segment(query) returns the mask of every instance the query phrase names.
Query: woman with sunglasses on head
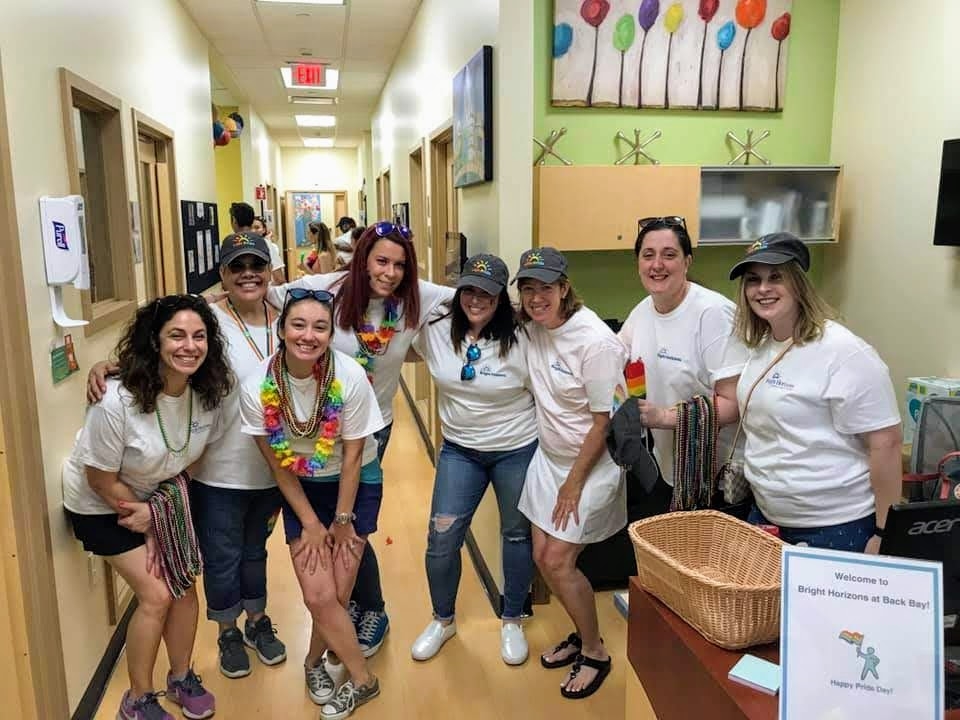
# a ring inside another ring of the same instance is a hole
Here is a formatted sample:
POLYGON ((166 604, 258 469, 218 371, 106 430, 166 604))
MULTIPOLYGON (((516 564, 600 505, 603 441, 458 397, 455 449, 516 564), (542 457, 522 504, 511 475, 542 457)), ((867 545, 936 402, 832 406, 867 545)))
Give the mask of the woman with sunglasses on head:
MULTIPOLYGON (((414 338, 437 305, 452 298, 453 289, 417 279, 417 260, 410 229, 383 221, 368 227, 358 240, 353 259, 344 271, 321 275, 306 276, 290 284, 271 289, 267 300, 279 306, 288 288, 327 289, 336 296, 335 323, 339 329, 332 341, 336 349, 356 359, 365 369, 386 424, 377 434, 378 456, 382 460, 389 441, 392 424, 392 403, 399 386, 401 369, 414 338)), ((370 543, 366 543, 353 597, 352 614, 365 656, 370 657, 379 649, 389 628, 383 597, 377 560, 370 543)))
POLYGON ((294 567, 312 623, 313 641, 307 661, 308 686, 312 701, 322 705, 321 718, 335 720, 349 716, 356 707, 379 695, 379 681, 369 672, 346 607, 367 536, 375 531, 382 495, 382 479, 374 434, 383 427, 383 419, 364 371, 355 360, 331 347, 334 330, 333 296, 325 290, 290 289, 278 322, 279 348, 243 384, 240 406, 242 432, 253 436, 272 470, 283 497, 284 529, 294 567), (322 663, 322 654, 329 646, 345 664, 351 678, 338 689, 322 663))
POLYGON ((777 233, 760 238, 730 272, 730 280, 741 278, 737 299, 736 333, 751 352, 737 387, 746 441, 744 471, 756 501, 748 520, 755 524, 775 524, 785 542, 856 552, 877 553, 890 505, 899 502, 902 484, 900 416, 888 368, 870 345, 833 319, 835 315, 806 277, 811 263, 807 247, 791 233, 777 233))
MULTIPOLYGON (((215 701, 190 666, 198 618, 198 597, 192 584, 175 597, 163 571, 172 556, 190 556, 193 531, 155 535, 156 522, 149 499, 164 481, 178 477, 199 460, 206 446, 220 437, 225 423, 223 403, 233 382, 225 360, 217 319, 202 298, 176 294, 158 299, 139 309, 117 345, 119 377, 107 380, 102 402, 90 406, 72 454, 63 467, 64 503, 77 536, 87 551, 104 557, 131 587, 138 601, 126 633, 126 650, 130 687, 124 694, 117 716, 120 720, 174 720, 160 705, 152 680, 161 637, 165 643, 170 664, 165 694, 190 718, 207 718, 214 714, 215 701)), ((178 518, 189 520, 189 502, 174 502, 178 518)))
POLYGON ((531 388, 536 401, 540 445, 529 464, 519 508, 531 520, 535 563, 575 625, 575 632, 541 657, 541 664, 548 669, 574 665, 561 686, 562 696, 576 700, 594 694, 611 670, 611 659, 600 635, 594 593, 588 580, 577 567, 576 560, 587 544, 599 542, 621 530, 627 522, 625 487, 619 467, 609 457, 605 439, 615 395, 624 395, 623 369, 625 362, 623 347, 604 322, 581 303, 567 277, 567 263, 562 253, 548 246, 523 252, 517 277, 521 301, 521 317, 530 336, 528 360, 531 388))
MULTIPOLYGON (((191 486, 192 511, 205 567, 203 576, 208 619, 218 623, 219 670, 228 678, 243 677, 251 673, 247 644, 264 665, 277 665, 286 659, 285 645, 277 638, 270 618, 266 613, 267 578, 266 573, 267 550, 266 543, 280 508, 281 497, 270 469, 253 440, 240 432, 238 384, 224 402, 225 434, 210 444, 192 479, 198 481, 191 486), (242 613, 247 613, 243 631, 237 628, 237 621, 242 613)), ((251 232, 226 235, 220 249, 220 276, 228 296, 210 306, 219 323, 230 368, 241 382, 257 370, 264 358, 273 354, 276 343, 276 313, 265 301, 270 275, 270 251, 261 235, 251 232)), ((99 401, 105 388, 105 374, 117 369, 101 361, 90 370, 87 397, 93 402, 99 401)))
MULTIPOLYGON (((734 303, 722 295, 689 280, 688 273, 693 258, 691 240, 682 216, 642 218, 634 248, 640 280, 648 295, 630 313, 619 332, 619 337, 629 353, 626 374, 629 396, 637 397, 644 426, 650 427, 661 475, 652 491, 642 501, 642 517, 669 511, 674 489, 674 430, 677 425, 677 404, 699 395, 714 400, 719 424, 728 425, 737 421, 736 386, 748 352, 733 334, 734 303)), ((733 442, 733 426, 720 431, 716 456, 726 461, 733 442)))
POLYGON ((429 525, 426 567, 434 619, 414 642, 411 653, 415 660, 431 659, 456 631, 454 608, 461 574, 461 550, 465 536, 488 485, 493 484, 499 509, 504 583, 504 601, 501 634, 501 658, 510 666, 524 663, 529 651, 520 623, 533 572, 530 523, 517 507, 529 462, 537 445, 537 426, 533 396, 529 393, 523 331, 518 328, 515 313, 506 289, 508 269, 500 258, 481 253, 466 260, 452 303, 439 306, 413 345, 425 360, 436 383, 443 441, 438 458, 429 525))

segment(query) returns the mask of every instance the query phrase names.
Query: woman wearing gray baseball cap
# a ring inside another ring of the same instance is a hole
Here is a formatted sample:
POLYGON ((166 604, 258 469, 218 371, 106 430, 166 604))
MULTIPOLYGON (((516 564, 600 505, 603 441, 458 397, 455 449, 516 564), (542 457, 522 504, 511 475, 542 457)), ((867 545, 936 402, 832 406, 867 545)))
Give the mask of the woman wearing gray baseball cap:
POLYGON ((546 669, 573 665, 561 688, 562 696, 576 700, 594 694, 610 671, 612 660, 601 639, 594 595, 589 582, 575 564, 585 545, 602 541, 623 528, 627 521, 625 485, 619 469, 607 452, 605 438, 615 396, 626 397, 623 371, 627 356, 618 338, 594 312, 584 307, 567 278, 567 261, 561 252, 547 246, 523 252, 516 278, 521 296, 521 317, 531 338, 527 357, 532 391, 537 404, 539 446, 530 463, 519 508, 531 520, 535 563, 574 623, 576 631, 539 658, 546 669))
POLYGON ((437 461, 426 554, 426 567, 434 618, 411 646, 414 660, 429 660, 456 631, 454 608, 461 572, 461 549, 469 526, 488 485, 493 485, 499 509, 504 583, 504 600, 501 631, 501 658, 509 665, 521 665, 528 657, 528 647, 520 622, 533 573, 530 522, 517 508, 529 462, 537 446, 537 418, 526 366, 526 336, 520 328, 506 288, 509 273, 503 261, 494 255, 478 254, 466 260, 453 300, 436 308, 412 345, 425 360, 436 383, 443 441, 437 461))
POLYGON ((805 244, 788 232, 762 236, 731 270, 730 279, 740 278, 735 332, 751 352, 738 382, 737 394, 746 442, 744 471, 756 500, 749 519, 756 524, 775 524, 786 542, 851 551, 877 552, 888 509, 899 500, 901 484, 901 431, 898 407, 888 368, 870 345, 833 319, 835 315, 806 276, 811 261, 805 244))

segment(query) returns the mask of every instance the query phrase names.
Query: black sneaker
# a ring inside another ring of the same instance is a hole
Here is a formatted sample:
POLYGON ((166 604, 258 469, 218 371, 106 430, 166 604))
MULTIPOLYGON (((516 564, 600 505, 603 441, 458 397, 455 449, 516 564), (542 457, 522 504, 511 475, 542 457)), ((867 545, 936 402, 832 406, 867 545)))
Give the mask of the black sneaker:
POLYGON ((252 622, 248 619, 245 624, 244 639, 245 644, 255 650, 260 661, 267 665, 277 665, 286 659, 285 645, 276 637, 276 631, 268 615, 264 615, 257 622, 252 622))
POLYGON ((243 636, 238 628, 232 627, 222 632, 218 638, 219 652, 219 668, 222 674, 229 678, 239 678, 249 675, 251 671, 249 658, 245 649, 243 636))

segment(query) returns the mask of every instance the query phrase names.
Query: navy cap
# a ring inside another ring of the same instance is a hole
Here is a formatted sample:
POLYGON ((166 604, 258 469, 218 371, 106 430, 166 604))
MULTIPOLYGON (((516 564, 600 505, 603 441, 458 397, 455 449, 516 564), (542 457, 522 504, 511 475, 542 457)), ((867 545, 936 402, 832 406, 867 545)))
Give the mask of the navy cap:
POLYGON ((234 259, 243 255, 252 255, 270 263, 271 261, 270 251, 263 237, 257 233, 251 232, 241 232, 231 234, 225 237, 220 247, 220 266, 226 266, 234 259))
POLYGON ((552 283, 567 276, 567 260, 561 252, 552 247, 541 247, 525 251, 520 257, 520 267, 512 282, 516 282, 521 279, 530 278, 546 283, 552 283))
POLYGON ((498 256, 482 253, 468 258, 464 266, 457 284, 457 288, 468 287, 476 287, 492 295, 498 295, 506 287, 509 277, 507 266, 498 256))
POLYGON ((748 265, 752 263, 758 263, 770 265, 779 265, 791 261, 796 261, 805 273, 810 268, 810 255, 806 245, 793 234, 786 232, 780 232, 763 236, 748 248, 746 257, 735 265, 730 271, 729 278, 732 280, 744 274, 748 265))

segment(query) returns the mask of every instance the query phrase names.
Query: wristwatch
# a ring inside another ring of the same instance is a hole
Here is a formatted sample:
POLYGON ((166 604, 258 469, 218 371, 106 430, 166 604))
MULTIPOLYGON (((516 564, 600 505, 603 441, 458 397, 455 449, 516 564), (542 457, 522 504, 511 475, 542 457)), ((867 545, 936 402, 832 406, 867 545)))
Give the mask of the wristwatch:
POLYGON ((873 535, 877 537, 883 538, 884 536, 885 529, 876 524, 875 523, 873 535))
POLYGON ((334 519, 334 523, 338 525, 345 526, 350 524, 356 520, 356 515, 351 512, 346 512, 342 513, 336 513, 334 519))

